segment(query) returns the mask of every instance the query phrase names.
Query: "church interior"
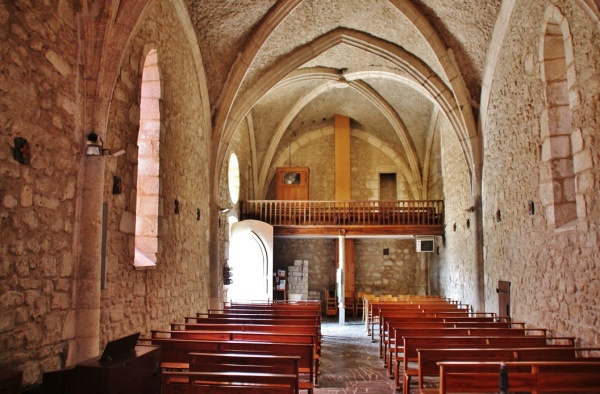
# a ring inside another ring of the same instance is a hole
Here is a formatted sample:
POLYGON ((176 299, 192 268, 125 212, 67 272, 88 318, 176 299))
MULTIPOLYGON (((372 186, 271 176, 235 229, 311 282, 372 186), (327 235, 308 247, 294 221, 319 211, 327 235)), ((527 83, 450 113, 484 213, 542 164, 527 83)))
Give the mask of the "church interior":
POLYGON ((321 301, 323 317, 329 316, 328 299, 335 298, 332 315, 342 326, 366 294, 441 298, 469 306, 473 313, 494 314, 548 329, 551 336, 576 338, 577 347, 600 347, 600 2, 596 0, 196 0, 1 0, 0 15, 0 370, 19 370, 23 389, 40 386, 44 375, 101 355, 108 343, 139 332, 145 338, 153 330, 168 330, 170 324, 237 300, 321 301))

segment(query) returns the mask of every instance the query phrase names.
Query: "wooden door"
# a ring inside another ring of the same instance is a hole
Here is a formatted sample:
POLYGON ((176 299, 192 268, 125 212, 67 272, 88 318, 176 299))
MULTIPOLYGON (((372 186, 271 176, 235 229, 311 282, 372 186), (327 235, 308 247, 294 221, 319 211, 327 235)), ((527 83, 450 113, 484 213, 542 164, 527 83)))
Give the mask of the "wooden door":
POLYGON ((276 169, 276 197, 275 195, 276 200, 301 200, 305 201, 309 200, 309 167, 280 167, 276 169))
POLYGON ((510 288, 511 282, 499 280, 497 289, 498 297, 498 304, 499 308, 498 315, 500 317, 510 317, 510 288))

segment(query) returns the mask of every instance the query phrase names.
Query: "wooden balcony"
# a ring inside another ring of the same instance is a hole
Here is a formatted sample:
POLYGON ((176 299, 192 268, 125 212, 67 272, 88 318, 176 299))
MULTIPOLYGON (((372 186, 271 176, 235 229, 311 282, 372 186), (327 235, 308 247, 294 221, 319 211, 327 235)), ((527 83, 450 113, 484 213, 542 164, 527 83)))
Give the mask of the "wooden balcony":
POLYGON ((274 225, 275 236, 309 236, 313 235, 328 236, 343 234, 350 237, 373 236, 434 235, 444 235, 444 200, 408 200, 386 201, 305 201, 283 200, 254 200, 241 202, 242 219, 250 219, 262 221, 274 225))

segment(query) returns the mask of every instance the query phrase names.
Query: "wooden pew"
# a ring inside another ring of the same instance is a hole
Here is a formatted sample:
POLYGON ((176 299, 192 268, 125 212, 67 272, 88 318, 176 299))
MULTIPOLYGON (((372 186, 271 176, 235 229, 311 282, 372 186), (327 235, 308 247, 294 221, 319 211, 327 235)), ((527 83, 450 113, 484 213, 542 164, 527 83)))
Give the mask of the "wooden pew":
POLYGON ((292 375, 296 376, 295 392, 298 393, 300 389, 300 375, 299 368, 300 356, 279 356, 260 354, 228 353, 190 353, 190 366, 189 370, 192 372, 259 372, 281 374, 292 375))
POLYGON ((287 394, 296 393, 295 385, 297 381, 297 376, 290 374, 281 374, 258 372, 213 372, 169 371, 163 373, 162 394, 236 394, 240 393, 249 394, 287 394), (182 383, 182 380, 187 380, 187 383, 182 383))
MULTIPOLYGON (((414 321, 418 321, 422 318, 449 318, 453 319, 476 318, 491 318, 493 322, 495 318, 495 313, 479 312, 469 312, 465 309, 446 310, 434 309, 430 309, 426 308, 419 311, 401 311, 379 310, 377 315, 378 333, 381 335, 384 329, 386 321, 404 318, 414 321)), ((372 336, 372 341, 375 342, 375 319, 371 330, 372 336)))
POLYGON ((321 320, 319 316, 289 317, 277 317, 273 318, 268 316, 260 316, 250 315, 252 316, 245 315, 241 317, 219 314, 219 315, 188 317, 183 318, 185 323, 226 323, 249 324, 271 324, 294 325, 304 325, 308 324, 321 325, 321 320))
POLYGON ((409 297, 393 297, 393 301, 391 296, 374 296, 371 295, 363 297, 363 320, 365 323, 365 330, 370 337, 371 333, 371 326, 373 322, 373 304, 378 303, 388 303, 417 304, 420 302, 430 304, 440 303, 451 304, 456 303, 455 301, 437 296, 421 296, 417 297, 413 296, 409 297))
POLYGON ((384 365, 388 365, 389 357, 396 345, 396 338, 403 336, 461 336, 465 335, 482 336, 501 336, 505 335, 509 336, 530 335, 547 336, 547 329, 516 327, 506 327, 507 323, 487 323, 486 326, 480 326, 481 323, 464 321, 459 323, 451 323, 455 327, 433 327, 426 325, 408 325, 405 323, 387 322, 387 336, 382 336, 381 341, 383 343, 382 356, 384 359, 384 365))
MULTIPOLYGON (((399 322, 393 319, 386 319, 384 333, 380 337, 380 349, 383 345, 383 355, 388 347, 395 342, 393 331, 395 327, 410 328, 470 328, 525 328, 525 323, 515 322, 509 322, 489 321, 480 321, 475 319, 465 318, 455 322, 447 322, 437 318, 427 319, 427 321, 422 321, 422 319, 414 319, 416 320, 402 318, 399 322)), ((539 329, 547 333, 546 329, 539 329)))
POLYGON ((318 364, 315 359, 314 346, 310 344, 277 343, 256 341, 230 341, 208 340, 198 340, 163 338, 151 338, 140 340, 155 345, 161 346, 161 367, 164 369, 177 369, 182 370, 189 369, 189 354, 194 352, 203 353, 219 353, 230 352, 274 355, 285 356, 300 356, 300 372, 308 374, 309 379, 308 383, 318 385, 318 364))
POLYGON ((398 390, 400 377, 402 375, 403 387, 403 393, 408 394, 411 377, 418 376, 418 369, 409 367, 409 362, 418 362, 418 349, 453 348, 528 348, 558 346, 567 347, 574 347, 575 338, 569 337, 557 337, 551 338, 539 336, 521 336, 511 337, 507 336, 497 337, 467 336, 447 337, 425 337, 421 336, 411 337, 404 336, 403 339, 403 352, 401 357, 397 349, 395 350, 394 355, 395 362, 394 375, 395 386, 398 390), (399 370, 402 363, 402 371, 399 370))
POLYGON ((413 337, 421 336, 430 337, 452 337, 463 336, 496 337, 505 336, 509 337, 526 336, 539 336, 546 338, 546 329, 503 328, 476 328, 472 327, 452 328, 406 328, 402 326, 392 328, 390 338, 396 339, 401 343, 395 344, 390 344, 389 350, 385 355, 387 358, 386 366, 391 377, 393 373, 394 351, 397 354, 403 352, 401 341, 404 336, 413 337))
POLYGON ((590 351, 600 351, 600 349, 588 349, 569 347, 543 347, 541 348, 489 348, 471 349, 467 348, 453 349, 418 349, 418 386, 420 394, 433 394, 438 392, 438 387, 431 387, 425 388, 424 383, 425 377, 439 377, 440 369, 438 363, 448 361, 536 361, 600 361, 600 357, 585 357, 584 354, 590 351))
POLYGON ((384 301, 366 300, 365 298, 365 308, 367 308, 367 316, 365 324, 366 324, 368 333, 372 331, 374 324, 379 321, 378 309, 390 309, 405 310, 429 308, 434 308, 438 306, 441 308, 458 309, 461 305, 443 300, 419 301, 384 301), (368 328, 370 324, 370 329, 368 328))
POLYGON ((184 319, 185 323, 210 324, 240 324, 263 325, 275 325, 304 326, 306 325, 315 326, 319 335, 321 332, 321 316, 315 316, 309 317, 305 316, 301 317, 274 317, 274 318, 267 316, 258 317, 254 316, 242 316, 244 317, 225 315, 216 315, 218 316, 191 317, 187 317, 184 319))
POLYGON ((249 318, 262 319, 288 319, 292 318, 297 319, 306 319, 308 320, 317 318, 320 323, 321 314, 314 313, 307 311, 285 311, 287 310, 279 311, 256 311, 248 310, 226 311, 217 311, 211 310, 206 313, 196 313, 197 317, 214 317, 237 318, 241 318, 245 319, 249 318))
MULTIPOLYGON (((530 362, 506 362, 505 364, 508 374, 509 388, 510 392, 524 392, 547 393, 552 392, 573 393, 577 392, 596 393, 600 392, 600 362, 572 361, 532 361, 530 362)), ((440 362, 440 381, 439 394, 449 393, 490 392, 497 392, 499 387, 499 372, 502 362, 440 362)))
POLYGON ((374 310, 375 317, 372 321, 371 334, 373 342, 374 340, 376 322, 380 334, 382 331, 382 326, 385 326, 386 319, 406 317, 415 319, 421 317, 495 317, 495 313, 479 312, 470 312, 470 307, 460 308, 441 308, 435 307, 423 306, 418 309, 397 309, 383 308, 379 307, 374 310))
POLYGON ((202 323, 170 323, 172 331, 178 330, 193 331, 221 331, 244 332, 257 332, 276 333, 299 334, 305 334, 314 336, 317 354, 321 354, 321 341, 320 326, 316 325, 292 325, 270 324, 253 324, 221 323, 204 324, 202 323))
POLYGON ((318 354, 318 341, 317 336, 314 332, 310 333, 269 332, 258 331, 254 332, 250 331, 233 331, 224 329, 211 331, 205 330, 152 330, 151 333, 152 338, 167 338, 176 339, 199 340, 237 341, 251 341, 270 342, 284 344, 294 343, 299 344, 308 344, 312 345, 316 354, 318 354))

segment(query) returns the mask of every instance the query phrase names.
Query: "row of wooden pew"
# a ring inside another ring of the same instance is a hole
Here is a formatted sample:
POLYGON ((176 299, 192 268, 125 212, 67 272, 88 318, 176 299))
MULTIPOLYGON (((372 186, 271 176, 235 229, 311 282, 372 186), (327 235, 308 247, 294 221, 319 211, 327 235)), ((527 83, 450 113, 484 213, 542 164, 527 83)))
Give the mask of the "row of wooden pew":
POLYGON ((163 394, 220 393, 299 393, 301 389, 312 394, 314 387, 318 385, 319 367, 319 356, 321 349, 321 302, 244 303, 230 304, 219 310, 210 310, 192 317, 186 317, 184 321, 171 323, 169 329, 153 330, 148 338, 144 338, 142 342, 161 346, 162 390, 163 394))
POLYGON ((600 392, 600 349, 575 347, 575 337, 551 337, 546 329, 525 327, 525 323, 516 323, 507 318, 499 318, 491 313, 474 313, 469 306, 439 297, 425 297, 415 296, 392 300, 364 299, 367 333, 375 343, 375 337, 379 336, 380 355, 384 365, 395 382, 396 389, 408 394, 412 383, 417 383, 418 393, 444 393, 499 392, 500 365, 506 372, 510 391, 539 393, 544 392, 600 392))

